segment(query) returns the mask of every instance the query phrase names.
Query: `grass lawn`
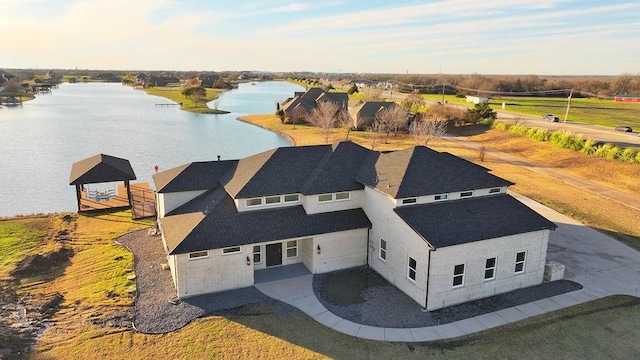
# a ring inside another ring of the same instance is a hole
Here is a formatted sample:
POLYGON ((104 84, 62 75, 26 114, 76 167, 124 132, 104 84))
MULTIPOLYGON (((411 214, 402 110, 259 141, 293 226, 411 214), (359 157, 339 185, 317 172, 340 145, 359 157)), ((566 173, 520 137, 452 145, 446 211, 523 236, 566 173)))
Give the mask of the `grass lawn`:
MULTIPOLYGON (((573 98, 571 104, 568 121, 600 125, 612 128, 621 125, 626 125, 640 129, 640 104, 616 102, 609 99, 573 98)), ((567 109, 567 98, 531 97, 491 97, 490 102, 492 109, 502 110, 502 103, 505 103, 505 111, 522 114, 541 116, 550 113, 563 120, 567 109)), ((453 95, 445 95, 445 100, 452 104, 463 104, 470 107, 474 104, 467 103, 465 98, 458 98, 453 95)), ((423 98, 442 102, 442 95, 432 94, 425 94, 423 98)))
MULTIPOLYGON (((148 88, 143 90, 150 95, 153 95, 163 97, 178 103, 182 103, 181 109, 190 112, 208 114, 224 114, 229 112, 222 110, 207 107, 206 104, 199 103, 197 107, 194 101, 182 95, 182 88, 157 87, 155 88, 148 88)), ((218 89, 206 88, 206 99, 204 103, 215 100, 219 97, 219 93, 227 90, 222 89, 218 89)))
MULTIPOLYGON (((50 240, 43 234, 66 230, 71 232, 70 244, 76 252, 66 270, 53 279, 21 282, 19 291, 29 293, 49 293, 58 291, 64 294, 64 302, 29 358, 35 359, 152 358, 193 359, 198 358, 323 359, 328 358, 351 359, 390 358, 415 359, 431 358, 438 359, 554 358, 573 359, 612 357, 617 358, 633 358, 640 349, 640 344, 636 340, 640 334, 637 322, 640 317, 640 299, 624 296, 614 296, 550 313, 498 328, 456 339, 426 343, 388 343, 355 338, 330 330, 305 315, 280 315, 263 305, 233 311, 225 316, 212 316, 199 319, 182 329, 165 335, 145 335, 127 329, 105 325, 104 320, 131 306, 134 300, 123 291, 128 285, 126 275, 130 274, 132 261, 126 250, 113 244, 113 240, 123 233, 150 226, 150 221, 132 221, 128 211, 89 216, 63 215, 33 219, 8 220, 0 223, 0 239, 37 237, 44 244, 50 240)), ((33 251, 33 242, 23 241, 24 249, 17 248, 16 254, 25 254, 33 251)), ((10 265, 0 268, 6 273, 10 265)))

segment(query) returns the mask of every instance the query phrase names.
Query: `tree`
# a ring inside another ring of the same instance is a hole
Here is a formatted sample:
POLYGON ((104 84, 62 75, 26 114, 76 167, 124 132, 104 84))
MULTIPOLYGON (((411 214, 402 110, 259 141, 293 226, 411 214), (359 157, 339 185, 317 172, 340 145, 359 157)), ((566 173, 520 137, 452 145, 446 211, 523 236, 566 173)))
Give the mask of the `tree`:
POLYGON ((468 116, 468 121, 472 123, 476 123, 480 120, 489 118, 494 120, 497 118, 497 114, 494 110, 490 108, 488 103, 479 103, 474 106, 474 108, 467 110, 468 116))
POLYGON ((346 130, 346 136, 345 140, 349 140, 349 136, 350 132, 353 128, 358 128, 360 124, 360 121, 354 119, 349 113, 347 109, 340 109, 337 114, 337 121, 338 125, 346 130), (355 120, 355 125, 354 123, 355 120))
POLYGON ((435 136, 439 137, 445 134, 446 126, 446 121, 438 119, 430 119, 426 117, 422 117, 416 120, 409 126, 409 131, 418 144, 428 146, 428 144, 435 136))
POLYGON ((347 93, 350 95, 352 95, 357 92, 359 92, 359 90, 356 84, 352 84, 352 86, 348 89, 347 93))
POLYGON ((407 111, 400 106, 396 105, 384 108, 377 112, 374 118, 374 122, 378 123, 384 129, 382 129, 386 134, 385 140, 385 144, 387 144, 389 135, 392 130, 396 136, 397 134, 397 130, 405 127, 408 120, 408 115, 407 111))
POLYGON ((219 77, 213 84, 213 88, 222 89, 224 89, 228 87, 228 85, 222 77, 219 77))
POLYGON ((416 112, 425 112, 425 100, 420 94, 416 93, 412 93, 404 99, 402 101, 400 104, 407 112, 415 113, 416 112))
POLYGON ((366 137, 370 144, 371 150, 374 151, 377 146, 380 142, 383 133, 385 128, 382 124, 379 123, 374 121, 367 129, 366 137))
POLYGON ((329 101, 325 101, 319 103, 311 112, 309 116, 309 121, 313 124, 320 128, 322 137, 325 141, 325 145, 329 143, 329 137, 331 128, 333 127, 336 121, 336 116, 338 112, 338 106, 333 102, 329 101))
POLYGON ((4 83, 4 91, 8 93, 17 93, 20 87, 20 81, 17 77, 13 77, 8 80, 4 83))
POLYGON ((200 102, 204 102, 206 99, 206 90, 205 88, 201 86, 196 86, 198 87, 190 87, 183 90, 182 93, 186 98, 190 99, 195 103, 195 107, 197 107, 200 102))

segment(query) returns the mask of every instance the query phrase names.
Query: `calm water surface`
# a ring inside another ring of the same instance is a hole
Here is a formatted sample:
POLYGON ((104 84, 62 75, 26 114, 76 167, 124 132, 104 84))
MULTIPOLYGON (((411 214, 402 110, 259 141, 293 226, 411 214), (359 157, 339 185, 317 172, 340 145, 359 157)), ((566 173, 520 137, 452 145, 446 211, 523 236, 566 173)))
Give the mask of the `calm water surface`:
POLYGON ((254 85, 241 83, 239 88, 222 94, 217 101, 218 108, 232 112, 224 115, 196 114, 181 111, 178 107, 155 107, 156 103, 170 103, 166 99, 148 95, 142 91, 118 84, 91 83, 87 84, 62 84, 50 94, 44 94, 18 108, 0 108, 0 216, 22 215, 76 210, 75 187, 68 185, 72 163, 100 153, 124 158, 130 161, 139 181, 149 182, 153 186, 151 177, 157 164, 162 170, 193 161, 215 160, 218 154, 224 159, 233 159, 250 155, 276 147, 290 145, 281 137, 269 131, 235 120, 243 114, 274 113, 276 102, 283 100, 303 88, 284 82, 264 82, 254 85))

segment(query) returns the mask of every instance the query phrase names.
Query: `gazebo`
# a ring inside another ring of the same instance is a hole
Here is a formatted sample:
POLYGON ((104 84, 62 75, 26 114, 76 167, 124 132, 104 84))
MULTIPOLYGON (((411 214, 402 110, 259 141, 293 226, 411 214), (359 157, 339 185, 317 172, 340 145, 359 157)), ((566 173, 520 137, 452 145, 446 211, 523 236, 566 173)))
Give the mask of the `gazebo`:
POLYGON ((132 199, 130 185, 130 180, 136 180, 135 174, 128 160, 104 154, 99 154, 74 163, 72 167, 69 185, 75 185, 78 209, 78 212, 89 210, 94 210, 119 207, 132 207, 132 199), (124 181, 124 187, 126 190, 126 199, 118 196, 115 189, 106 191, 91 191, 84 187, 88 184, 95 184, 124 181))

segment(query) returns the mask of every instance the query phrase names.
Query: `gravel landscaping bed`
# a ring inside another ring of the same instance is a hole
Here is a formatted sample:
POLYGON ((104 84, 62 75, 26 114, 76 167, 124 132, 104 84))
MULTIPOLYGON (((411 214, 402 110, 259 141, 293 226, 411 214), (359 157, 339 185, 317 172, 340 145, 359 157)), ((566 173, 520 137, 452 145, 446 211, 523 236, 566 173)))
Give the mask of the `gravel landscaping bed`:
POLYGON ((243 314, 268 313, 284 316, 299 315, 303 313, 288 305, 273 299, 263 294, 254 287, 192 297, 176 301, 176 294, 169 270, 163 270, 161 264, 166 262, 166 257, 160 236, 149 235, 147 230, 140 230, 120 237, 117 242, 125 246, 133 253, 137 292, 135 307, 134 328, 142 333, 166 333, 182 328, 197 318, 207 315, 243 314))
POLYGON ((315 274, 313 278, 313 290, 320 302, 330 311, 338 316, 356 323, 372 326, 398 328, 406 328, 430 326, 449 323, 519 305, 545 298, 581 289, 581 285, 572 281, 564 280, 545 283, 533 287, 521 289, 498 295, 426 313, 417 303, 384 279, 374 271, 365 266, 323 274, 315 274))

